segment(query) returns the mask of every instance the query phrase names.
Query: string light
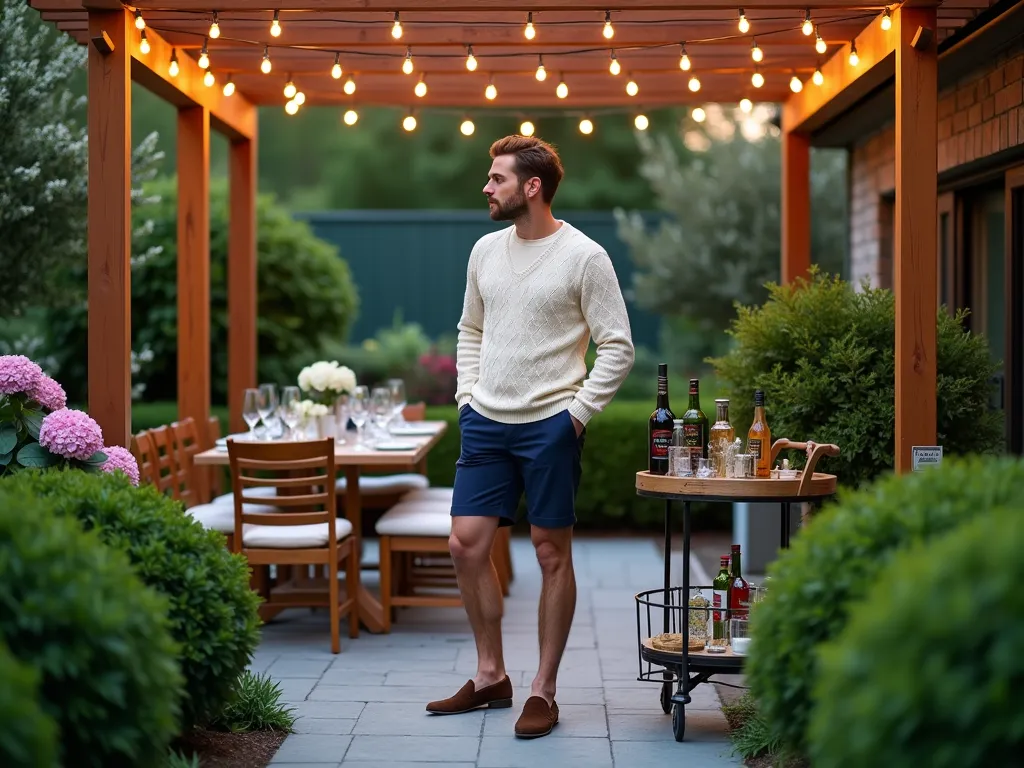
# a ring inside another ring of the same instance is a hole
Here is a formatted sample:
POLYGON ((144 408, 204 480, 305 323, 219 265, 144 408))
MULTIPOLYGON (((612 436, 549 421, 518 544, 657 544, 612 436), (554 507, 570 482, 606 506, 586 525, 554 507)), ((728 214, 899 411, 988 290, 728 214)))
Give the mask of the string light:
POLYGON ((634 80, 630 79, 626 85, 626 92, 630 97, 638 95, 639 88, 637 84, 634 80))
POLYGON ((809 9, 807 9, 803 23, 801 28, 804 35, 809 36, 814 32, 814 26, 811 20, 811 15, 809 9))
POLYGON ((706 118, 706 112, 702 107, 698 106, 693 109, 691 113, 692 118, 695 122, 700 123, 704 122, 706 118))
POLYGON ((696 92, 700 90, 701 84, 699 80, 696 76, 691 76, 688 83, 688 87, 691 92, 696 92))
POLYGON ((346 125, 350 126, 355 125, 358 120, 358 113, 353 109, 348 109, 343 116, 343 121, 346 125))
POLYGON ((764 55, 762 50, 757 44, 755 39, 752 43, 751 53, 751 57, 754 62, 760 62, 764 59, 764 55))
POLYGON ((294 100, 289 100, 285 105, 285 109, 286 113, 290 115, 294 115, 298 112, 299 106, 294 100))
POLYGON ((795 93, 799 93, 803 89, 803 85, 801 80, 794 74, 791 78, 789 85, 791 91, 795 93))
POLYGON ((397 10, 394 15, 394 21, 391 34, 393 38, 397 40, 401 38, 403 34, 403 30, 400 21, 400 15, 397 10))
POLYGON ((492 78, 489 82, 485 89, 485 97, 489 100, 494 100, 497 96, 497 90, 492 78))
POLYGON ((535 77, 537 81, 542 82, 546 80, 547 74, 543 62, 542 56, 538 56, 539 63, 537 69, 535 73, 535 77))
POLYGON ((425 82, 425 75, 421 74, 420 80, 417 83, 414 88, 414 92, 416 96, 422 98, 427 94, 427 86, 425 82))
POLYGON ((288 99, 292 99, 296 95, 297 91, 296 87, 291 79, 291 75, 289 75, 288 80, 284 88, 283 92, 284 96, 288 99))
POLYGON ((333 79, 340 79, 343 73, 342 68, 340 64, 340 53, 337 53, 335 59, 331 72, 333 79))
POLYGON ((295 95, 294 99, 295 103, 300 106, 304 104, 306 99, 305 95, 302 91, 298 91, 295 95))
POLYGON ((856 45, 855 41, 851 41, 851 50, 849 56, 849 65, 856 67, 859 62, 859 57, 857 52, 856 45))
POLYGON ((142 30, 141 34, 140 47, 140 51, 144 56, 150 52, 151 48, 150 44, 147 38, 146 31, 142 30))
POLYGON ((750 28, 749 20, 748 21, 742 8, 739 8, 739 17, 738 28, 740 33, 744 34, 748 32, 750 28))
POLYGON ((881 28, 883 31, 887 31, 891 29, 892 23, 890 14, 890 10, 887 6, 884 10, 883 16, 880 23, 881 28))
POLYGON ((816 68, 812 78, 813 83, 817 86, 821 86, 823 84, 824 78, 820 68, 816 68))
POLYGON ((234 94, 235 90, 235 85, 232 80, 232 76, 229 74, 226 82, 222 90, 224 96, 229 97, 234 94))
POLYGON ((621 66, 617 59, 614 49, 611 51, 610 58, 609 71, 613 76, 617 76, 621 71, 621 66))
POLYGON ((212 39, 217 39, 220 35, 220 31, 218 19, 218 13, 215 9, 213 12, 213 19, 208 33, 208 37, 212 39))
POLYGON ((751 78, 751 83, 755 88, 759 88, 763 86, 765 81, 763 75, 755 68, 754 72, 751 78))
POLYGON ((815 49, 819 54, 823 54, 827 51, 827 46, 825 42, 821 37, 819 32, 816 34, 815 49))
POLYGON ((168 72, 171 77, 176 77, 179 73, 179 66, 176 53, 176 49, 172 49, 168 72))
POLYGON ((475 130, 475 126, 471 119, 464 119, 460 126, 460 132, 465 136, 471 136, 475 130))
POLYGON ((740 100, 739 104, 741 111, 748 114, 752 111, 753 105, 749 98, 744 98, 740 100))
POLYGON ((691 63, 685 48, 685 44, 681 44, 680 51, 680 57, 679 66, 681 70, 685 71, 689 71, 691 67, 691 63))
POLYGON ((564 80, 564 75, 556 88, 556 96, 560 99, 565 99, 569 94, 569 90, 567 85, 564 80))
POLYGON ((411 114, 407 114, 403 120, 402 125, 407 132, 411 132, 416 129, 417 123, 416 117, 411 114))
POLYGON ((356 84, 353 75, 350 74, 345 83, 343 87, 344 94, 350 95, 354 94, 356 90, 356 84))
POLYGON ((411 49, 407 47, 406 56, 403 62, 402 67, 402 71, 407 75, 412 74, 414 68, 412 59, 411 54, 411 49))
POLYGON ((524 136, 531 136, 534 134, 535 128, 534 124, 530 120, 526 120, 521 123, 520 128, 520 134, 524 136))
POLYGON ((605 14, 605 20, 603 30, 603 36, 607 39, 613 39, 615 32, 611 20, 611 12, 609 9, 605 14))
POLYGON ((135 25, 138 30, 144 30, 146 27, 146 23, 142 16, 141 10, 135 10, 134 15, 135 25))
POLYGON ((473 53, 472 46, 468 46, 467 51, 467 58, 465 64, 468 71, 472 72, 476 70, 478 65, 477 61, 473 53))
POLYGON ((579 124, 579 129, 582 134, 588 135, 592 133, 594 129, 593 122, 587 118, 582 118, 579 124))
POLYGON ((279 20, 279 11, 275 10, 272 22, 270 29, 270 34, 275 37, 279 37, 282 33, 282 29, 279 20))
POLYGON ((212 87, 215 83, 215 78, 211 70, 207 70, 204 76, 203 80, 205 87, 212 87))
POLYGON ((526 25, 524 29, 524 35, 527 40, 531 40, 535 39, 536 33, 533 23, 532 12, 528 12, 528 17, 526 25))
POLYGON ((202 69, 208 69, 210 65, 208 51, 208 42, 206 38, 204 38, 203 46, 198 61, 198 66, 202 69))
POLYGON ((272 66, 270 57, 269 52, 269 46, 265 46, 263 57, 261 64, 261 70, 264 74, 268 74, 272 71, 272 66))
POLYGON ((634 124, 637 129, 641 131, 645 131, 649 126, 649 119, 642 113, 635 116, 634 120, 634 124))

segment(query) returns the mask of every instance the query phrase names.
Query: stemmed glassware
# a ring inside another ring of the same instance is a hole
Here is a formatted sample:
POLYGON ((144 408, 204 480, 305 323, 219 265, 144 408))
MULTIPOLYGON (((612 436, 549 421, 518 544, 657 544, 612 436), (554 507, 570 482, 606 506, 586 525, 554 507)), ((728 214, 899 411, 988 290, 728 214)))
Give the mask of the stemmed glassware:
POLYGON ((281 417, 288 429, 288 434, 287 438, 291 440, 297 440, 298 436, 295 429, 301 419, 301 414, 299 410, 299 404, 301 400, 301 395, 299 387, 295 386, 285 386, 282 391, 281 400, 279 411, 281 417))
POLYGON ((393 410, 394 422, 399 425, 404 424, 403 410, 407 403, 407 399, 404 381, 399 378, 392 378, 387 381, 387 385, 390 391, 393 410))
POLYGON ((273 428, 270 417, 276 413, 278 405, 278 398, 276 385, 272 383, 264 383, 259 386, 261 397, 258 406, 258 412, 265 427, 264 437, 271 440, 273 428))
POLYGON ((335 439, 337 444, 345 444, 347 440, 346 437, 348 423, 350 415, 349 398, 348 394, 343 393, 336 398, 334 411, 335 423, 335 439))
POLYGON ((357 438, 354 450, 369 450, 363 440, 363 426, 366 422, 369 415, 370 405, 370 393, 368 387, 364 385, 359 385, 353 390, 349 405, 351 419, 355 424, 357 428, 357 438))
POLYGON ((387 387, 376 387, 372 390, 371 399, 371 412, 374 425, 383 437, 387 436, 388 432, 387 428, 388 424, 394 416, 391 390, 387 387))
POLYGON ((262 395, 259 389, 249 388, 245 390, 244 395, 242 415, 244 420, 249 427, 248 439, 253 441, 257 439, 255 427, 261 419, 261 415, 260 406, 262 395))

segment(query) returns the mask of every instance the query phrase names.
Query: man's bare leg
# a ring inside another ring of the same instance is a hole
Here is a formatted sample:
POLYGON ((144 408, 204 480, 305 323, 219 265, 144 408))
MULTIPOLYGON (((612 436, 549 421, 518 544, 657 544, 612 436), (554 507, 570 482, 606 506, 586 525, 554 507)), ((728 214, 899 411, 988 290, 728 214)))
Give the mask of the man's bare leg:
POLYGON ((531 537, 542 573, 542 589, 539 607, 539 628, 540 658, 538 671, 531 685, 531 695, 542 696, 550 706, 555 699, 557 671, 566 645, 574 614, 577 593, 572 557, 572 527, 553 529, 531 526, 531 537))
POLYGON ((491 551, 500 518, 483 516, 453 516, 449 543, 462 598, 475 638, 478 659, 477 672, 473 680, 476 691, 502 680, 506 675, 502 650, 501 621, 503 610, 503 600, 499 583, 491 558, 491 551))

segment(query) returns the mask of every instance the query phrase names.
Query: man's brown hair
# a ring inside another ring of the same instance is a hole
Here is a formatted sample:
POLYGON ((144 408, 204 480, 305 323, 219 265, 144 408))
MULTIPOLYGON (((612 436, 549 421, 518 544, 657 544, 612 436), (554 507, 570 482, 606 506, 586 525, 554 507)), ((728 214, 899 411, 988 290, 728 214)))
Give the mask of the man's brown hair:
POLYGON ((519 135, 510 135, 496 141, 490 146, 490 156, 494 158, 500 155, 513 155, 515 159, 515 171, 520 184, 533 177, 538 177, 542 185, 542 197, 545 203, 550 205, 564 173, 560 159, 554 147, 538 138, 519 135))

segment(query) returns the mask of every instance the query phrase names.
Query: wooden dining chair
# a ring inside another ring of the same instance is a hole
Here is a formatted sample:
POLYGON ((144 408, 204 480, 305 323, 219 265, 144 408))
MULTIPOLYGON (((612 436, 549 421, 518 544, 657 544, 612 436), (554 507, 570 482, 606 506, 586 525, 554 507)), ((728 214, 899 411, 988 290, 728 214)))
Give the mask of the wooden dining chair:
POLYGON ((359 553, 351 522, 337 515, 337 496, 335 488, 335 440, 329 437, 321 440, 298 442, 280 442, 228 441, 229 462, 234 499, 234 524, 233 551, 244 555, 252 566, 274 565, 327 566, 328 590, 326 595, 320 590, 281 591, 269 588, 264 607, 271 611, 303 605, 329 608, 332 653, 340 653, 339 619, 347 615, 349 619, 349 638, 359 637, 359 620, 356 601, 359 581, 359 553), (246 503, 271 504, 281 509, 276 514, 246 512, 246 503), (339 566, 345 562, 345 599, 339 599, 339 566), (273 488, 276 494, 271 497, 250 495, 257 488, 273 488))
POLYGON ((140 484, 150 484, 158 487, 160 478, 157 462, 157 451, 152 436, 145 430, 133 435, 131 442, 130 449, 138 464, 140 472, 140 484))

